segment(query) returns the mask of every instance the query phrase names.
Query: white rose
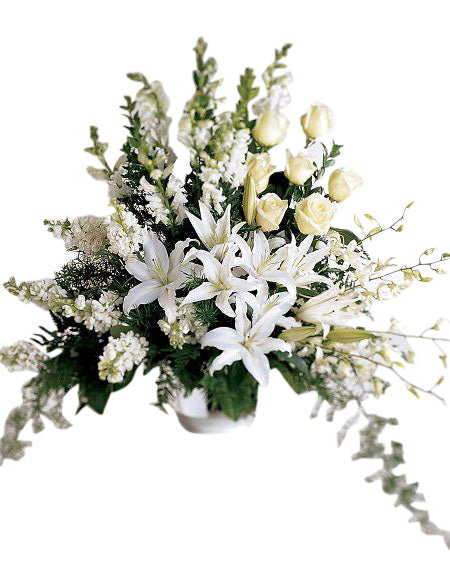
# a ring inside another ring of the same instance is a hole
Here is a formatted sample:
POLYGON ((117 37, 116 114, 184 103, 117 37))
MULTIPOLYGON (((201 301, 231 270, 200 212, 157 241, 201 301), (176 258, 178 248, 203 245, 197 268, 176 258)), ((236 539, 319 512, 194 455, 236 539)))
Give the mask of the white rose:
POLYGON ((248 173, 244 181, 243 208, 243 210, 247 223, 250 224, 254 223, 255 217, 256 216, 257 198, 255 182, 251 174, 248 173))
POLYGON ((248 168, 248 172, 252 177, 255 183, 256 190, 256 194, 262 193, 268 186, 270 176, 275 172, 275 166, 271 165, 270 155, 266 153, 255 154, 249 153, 246 162, 248 168))
POLYGON ((267 110, 260 114, 253 130, 253 138, 261 145, 267 147, 271 147, 280 143, 284 138, 286 134, 289 122, 287 118, 282 114, 272 110, 267 110))
POLYGON ((287 149, 286 156, 286 162, 285 175, 291 183, 298 185, 303 185, 313 174, 317 169, 307 149, 305 149, 299 153, 294 157, 287 149))
POLYGON ((335 206, 329 200, 319 193, 315 193, 303 199, 297 204, 295 212, 295 218, 299 229, 303 234, 307 235, 311 234, 316 235, 326 235, 330 228, 330 223, 335 211, 335 206))
POLYGON ((256 223, 261 227, 262 231, 267 232, 278 229, 286 211, 288 206, 288 200, 282 200, 279 196, 274 193, 268 193, 263 195, 258 202, 256 210, 256 223))
POLYGON ((332 172, 330 176, 328 185, 329 189, 329 195, 332 200, 340 202, 345 200, 355 189, 363 184, 363 180, 356 172, 351 169, 342 167, 332 172))
POLYGON ((330 108, 322 103, 316 102, 311 105, 307 111, 301 118, 301 124, 306 135, 312 139, 316 139, 328 133, 334 126, 334 115, 330 108))

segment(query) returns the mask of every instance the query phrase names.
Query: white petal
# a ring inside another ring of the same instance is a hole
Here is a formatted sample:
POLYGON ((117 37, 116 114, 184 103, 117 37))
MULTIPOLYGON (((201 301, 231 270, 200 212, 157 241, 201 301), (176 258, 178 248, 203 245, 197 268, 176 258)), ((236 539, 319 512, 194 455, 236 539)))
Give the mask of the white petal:
POLYGON ((237 350, 231 350, 225 351, 214 359, 210 366, 209 371, 211 375, 216 371, 220 370, 224 367, 232 364, 236 361, 241 360, 241 351, 237 350))
POLYGON ((216 298, 216 306, 226 315, 230 317, 235 317, 235 313, 232 308, 229 302, 230 297, 233 291, 221 291, 216 298))
POLYGON ((296 299, 296 285, 295 281, 292 276, 285 272, 279 271, 275 271, 270 274, 266 274, 264 277, 267 281, 275 283, 279 285, 282 285, 287 288, 290 294, 296 299))
POLYGON ((201 344, 202 348, 207 346, 216 348, 224 351, 237 348, 240 344, 241 337, 239 335, 234 329, 227 327, 220 327, 207 332, 201 339, 201 344))
POLYGON ((253 243, 253 253, 252 251, 253 264, 257 269, 261 262, 265 261, 270 253, 269 243, 265 235, 262 231, 258 231, 254 234, 253 243))
POLYGON ((148 238, 144 240, 144 256, 146 264, 150 268, 154 268, 157 270, 161 270, 166 276, 169 270, 169 259, 167 251, 164 245, 156 236, 153 232, 150 232, 148 238))
POLYGON ((221 271, 221 265, 219 261, 215 258, 208 252, 203 250, 199 250, 195 256, 203 263, 204 269, 204 273, 206 277, 209 281, 215 282, 219 278, 221 271))
POLYGON ((216 236, 217 240, 221 243, 225 243, 229 239, 230 235, 230 216, 231 206, 227 205, 226 209, 222 217, 218 219, 216 226, 216 236))
POLYGON ((241 252, 243 262, 250 266, 251 266, 252 262, 252 253, 250 248, 248 244, 241 236, 237 235, 232 235, 232 239, 238 246, 241 252))
POLYGON ((186 215, 190 222, 197 235, 206 247, 208 247, 207 243, 208 237, 206 234, 204 225, 200 219, 188 211, 186 211, 186 215))
POLYGON ((128 314, 130 310, 135 308, 141 304, 148 304, 157 299, 163 290, 160 286, 155 286, 155 283, 150 281, 146 281, 132 288, 124 300, 123 309, 126 314, 128 314))
POLYGON ((184 251, 189 245, 192 240, 188 239, 184 241, 179 241, 175 244, 175 248, 171 253, 169 259, 169 269, 172 270, 178 266, 183 262, 184 258, 184 251))
POLYGON ((260 344, 258 344, 258 348, 265 354, 274 351, 280 351, 291 352, 292 346, 282 339, 268 337, 260 344))
POLYGON ((251 327, 251 324, 247 316, 247 301, 239 295, 236 299, 236 316, 235 323, 236 331, 242 336, 243 340, 245 336, 249 331, 251 327))
POLYGON ((262 353, 258 351, 251 351, 244 349, 242 353, 242 360, 244 365, 247 370, 257 381, 262 386, 267 386, 269 382, 270 365, 267 357, 262 353))
POLYGON ((137 279, 142 282, 151 280, 151 276, 148 268, 146 264, 134 258, 130 258, 126 260, 125 266, 126 270, 137 279))
POLYGON ((203 229, 203 236, 211 238, 216 228, 216 223, 210 211, 206 205, 201 201, 199 201, 199 206, 202 223, 203 229))
POLYGON ((160 305, 163 309, 167 317, 169 323, 173 323, 176 318, 176 312, 175 291, 165 289, 161 294, 158 299, 160 305))
POLYGON ((181 305, 184 305, 200 301, 208 300, 213 298, 217 296, 218 292, 214 285, 209 282, 204 282, 203 284, 196 288, 190 291, 183 301, 181 305))

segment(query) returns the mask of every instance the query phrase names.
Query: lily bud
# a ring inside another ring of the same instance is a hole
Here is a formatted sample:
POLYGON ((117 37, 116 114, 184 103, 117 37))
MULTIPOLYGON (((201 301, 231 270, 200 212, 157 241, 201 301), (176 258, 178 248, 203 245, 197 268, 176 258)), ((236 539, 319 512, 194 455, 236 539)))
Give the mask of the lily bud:
POLYGON ((248 172, 244 182, 243 207, 244 215, 248 224, 253 224, 255 220, 257 203, 257 196, 255 182, 251 174, 248 172))
POLYGON ((288 119, 282 114, 272 110, 266 110, 259 115, 253 130, 253 137, 261 146, 270 147, 277 145, 285 138, 289 123, 288 119))
POLYGON ((294 157, 288 149, 286 152, 286 167, 284 173, 290 182, 296 185, 303 185, 314 173, 317 169, 307 149, 300 152, 294 157))
POLYGON ((324 104, 315 101, 309 108, 305 114, 301 118, 301 124, 304 131, 307 136, 312 139, 316 139, 327 134, 334 126, 334 115, 331 109, 324 104))
POLYGON ((362 178, 355 172, 351 169, 345 168, 339 168, 332 172, 330 176, 328 185, 329 187, 329 195, 332 200, 340 202, 345 200, 355 189, 363 184, 362 178))
POLYGON ((268 185, 270 176, 274 173, 276 167, 270 164, 271 160, 268 153, 253 154, 249 152, 246 162, 248 168, 248 172, 255 181, 256 191, 257 196, 266 189, 268 185))

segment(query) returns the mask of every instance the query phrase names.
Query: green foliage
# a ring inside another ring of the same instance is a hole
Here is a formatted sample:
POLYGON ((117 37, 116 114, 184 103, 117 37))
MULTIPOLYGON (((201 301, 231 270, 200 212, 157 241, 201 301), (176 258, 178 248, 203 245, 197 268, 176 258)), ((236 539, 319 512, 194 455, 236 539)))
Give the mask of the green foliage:
POLYGON ((240 83, 237 88, 240 98, 236 106, 236 110, 233 116, 233 120, 235 128, 240 128, 249 127, 249 121, 248 106, 251 100, 252 100, 259 94, 259 87, 254 87, 253 84, 256 78, 252 68, 246 68, 243 75, 240 76, 240 83))
POLYGON ((287 42, 280 50, 276 49, 275 52, 275 58, 273 62, 267 67, 263 74, 263 79, 265 84, 268 91, 273 85, 277 83, 278 79, 273 76, 277 70, 285 68, 287 66, 280 61, 287 56, 289 50, 293 45, 287 42))
POLYGON ((317 375, 311 375, 310 370, 311 361, 294 354, 291 355, 285 352, 276 352, 269 357, 271 368, 276 368, 281 374, 286 381, 297 394, 302 394, 306 392, 316 391, 321 393, 326 399, 330 397, 324 387, 321 377, 317 375))
POLYGON ((85 147, 84 151, 96 157, 102 164, 105 168, 107 172, 108 176, 112 174, 111 168, 109 166, 103 154, 108 150, 108 144, 99 141, 98 129, 94 126, 90 126, 90 137, 92 141, 93 145, 90 147, 85 147))
POLYGON ((206 300, 199 302, 195 303, 195 316, 198 321, 204 326, 209 327, 216 323, 219 315, 219 311, 215 304, 212 300, 206 300))
POLYGON ((247 371, 242 363, 238 361, 220 371, 214 373, 213 375, 205 374, 200 381, 200 385, 206 390, 211 410, 220 410, 233 420, 237 420, 241 417, 255 410, 257 402, 258 386, 257 382, 247 371))
POLYGON ((55 273, 55 280, 58 285, 67 291, 69 297, 75 298, 82 293, 87 298, 98 299, 103 291, 114 291, 120 295, 125 295, 130 287, 130 275, 126 272, 120 259, 115 255, 109 253, 94 260, 80 254, 77 258, 64 265, 59 271, 55 273))

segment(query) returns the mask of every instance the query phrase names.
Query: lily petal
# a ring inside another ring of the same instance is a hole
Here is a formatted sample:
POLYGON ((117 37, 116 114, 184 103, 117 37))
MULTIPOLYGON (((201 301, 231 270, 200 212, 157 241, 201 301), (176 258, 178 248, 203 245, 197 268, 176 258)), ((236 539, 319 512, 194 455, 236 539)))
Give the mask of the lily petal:
POLYGON ((217 356, 210 365, 209 372, 211 374, 222 369, 224 367, 232 364, 236 361, 240 360, 242 356, 241 351, 237 350, 228 350, 217 356))
POLYGON ((160 296, 163 290, 162 286, 156 286, 154 281, 146 281, 132 288, 124 299, 123 310, 127 314, 133 309, 142 304, 148 304, 152 302, 160 296))
POLYGON ((213 347, 223 350, 235 349, 240 345, 241 337, 234 329, 227 327, 220 327, 212 330, 206 333, 201 339, 201 347, 213 347))
POLYGON ((184 305, 197 302, 211 299, 217 296, 219 292, 216 288, 216 286, 209 282, 204 282, 203 284, 196 288, 190 291, 181 304, 184 305))
POLYGON ((135 258, 127 258, 125 265, 126 270, 137 279, 142 282, 148 281, 152 278, 148 268, 146 264, 140 261, 135 258))
POLYGON ((242 354, 242 360, 244 365, 247 370, 257 381, 262 386, 267 386, 269 382, 270 367, 268 357, 259 351, 250 351, 246 349, 243 349, 242 354))

